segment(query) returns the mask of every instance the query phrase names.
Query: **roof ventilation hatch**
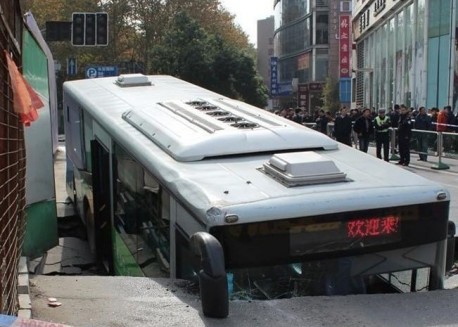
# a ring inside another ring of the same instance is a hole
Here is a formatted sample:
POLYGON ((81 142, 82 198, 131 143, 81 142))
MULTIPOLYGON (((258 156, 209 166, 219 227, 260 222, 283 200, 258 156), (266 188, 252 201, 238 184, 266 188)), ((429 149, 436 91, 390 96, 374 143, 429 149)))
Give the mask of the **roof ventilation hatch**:
POLYGON ((343 182, 347 181, 346 174, 340 171, 332 160, 326 158, 314 152, 296 152, 292 153, 275 154, 268 162, 264 163, 260 170, 286 186, 289 187, 318 184, 343 182))
POLYGON ((118 76, 118 77, 115 83, 119 86, 122 87, 147 86, 148 86, 152 85, 151 81, 149 81, 148 77, 142 74, 125 74, 118 76))

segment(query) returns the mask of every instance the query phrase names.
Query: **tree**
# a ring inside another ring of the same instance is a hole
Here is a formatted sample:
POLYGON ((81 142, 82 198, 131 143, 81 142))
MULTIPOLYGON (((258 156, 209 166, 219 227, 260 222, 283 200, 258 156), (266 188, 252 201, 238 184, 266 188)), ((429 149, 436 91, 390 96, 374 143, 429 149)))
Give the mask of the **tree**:
POLYGON ((152 62, 153 69, 157 72, 163 74, 169 74, 199 85, 206 85, 208 80, 212 75, 213 46, 211 37, 204 31, 196 21, 189 17, 188 13, 182 12, 175 16, 173 24, 168 32, 166 32, 164 39, 161 45, 154 46, 152 50, 153 55, 152 62))
MULTIPOLYGON (((79 73, 71 78, 84 78, 84 68, 90 65, 118 65, 124 62, 143 63, 142 72, 146 74, 157 73, 170 74, 234 98, 240 99, 261 107, 266 106, 267 92, 255 70, 253 48, 248 42, 247 36, 234 22, 234 17, 222 7, 219 0, 89 0, 72 1, 52 0, 22 0, 24 10, 31 10, 40 27, 44 29, 46 21, 71 21, 72 12, 107 12, 109 16, 109 45, 102 47, 74 47, 68 42, 53 42, 49 44, 55 60, 59 61, 64 67, 67 58, 72 57, 78 60, 79 73)), ((63 79, 69 78, 62 74, 63 79)))
POLYGON ((183 12, 176 15, 173 24, 165 35, 163 43, 153 48, 152 68, 159 73, 170 74, 227 96, 245 101, 256 106, 265 107, 267 100, 267 91, 256 71, 254 59, 244 51, 227 44, 220 35, 213 35, 207 32, 194 20, 187 13, 183 12))
POLYGON ((324 84, 322 99, 324 104, 323 109, 327 111, 329 111, 333 114, 334 114, 338 111, 340 107, 339 92, 339 85, 337 81, 333 78, 329 76, 328 75, 325 85, 324 84))

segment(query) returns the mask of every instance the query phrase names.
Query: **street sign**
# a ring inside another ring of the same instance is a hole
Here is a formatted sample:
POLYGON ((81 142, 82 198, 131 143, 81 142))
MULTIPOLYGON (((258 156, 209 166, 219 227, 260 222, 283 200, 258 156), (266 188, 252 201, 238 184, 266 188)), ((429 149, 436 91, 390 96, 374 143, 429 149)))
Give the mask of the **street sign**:
POLYGON ((72 76, 76 75, 77 71, 77 63, 76 58, 67 58, 67 74, 68 76, 72 76))
POLYGON ((271 57, 270 60, 271 79, 270 83, 271 87, 271 96, 275 96, 278 95, 278 58, 276 57, 271 57))
POLYGON ((104 77, 117 76, 118 74, 118 67, 116 66, 91 66, 86 68, 86 78, 97 78, 104 77))

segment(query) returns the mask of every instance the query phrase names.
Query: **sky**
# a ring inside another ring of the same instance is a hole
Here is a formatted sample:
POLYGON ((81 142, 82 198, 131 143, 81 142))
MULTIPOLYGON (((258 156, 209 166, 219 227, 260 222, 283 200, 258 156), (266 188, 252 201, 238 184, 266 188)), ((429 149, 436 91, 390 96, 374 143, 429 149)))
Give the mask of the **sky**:
POLYGON ((240 25, 242 29, 249 37, 249 42, 256 45, 257 41, 257 21, 268 17, 273 15, 273 0, 220 0, 221 4, 230 12, 235 15, 235 22, 240 25))

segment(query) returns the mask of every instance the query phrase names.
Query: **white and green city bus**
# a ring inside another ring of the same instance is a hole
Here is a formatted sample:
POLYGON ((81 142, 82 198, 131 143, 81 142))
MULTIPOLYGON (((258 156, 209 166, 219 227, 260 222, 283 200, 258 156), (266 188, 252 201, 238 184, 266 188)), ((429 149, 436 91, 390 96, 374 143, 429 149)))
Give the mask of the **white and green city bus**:
POLYGON ((120 275, 199 279, 205 315, 226 316, 228 292, 232 298, 270 299, 306 295, 347 294, 377 292, 382 285, 388 284, 402 291, 443 288, 450 195, 443 187, 407 171, 337 142, 320 133, 245 103, 231 99, 170 76, 133 75, 65 82, 64 99, 68 189, 87 227, 89 243, 108 273, 120 275), (426 275, 425 279, 417 278, 420 272, 426 275))

